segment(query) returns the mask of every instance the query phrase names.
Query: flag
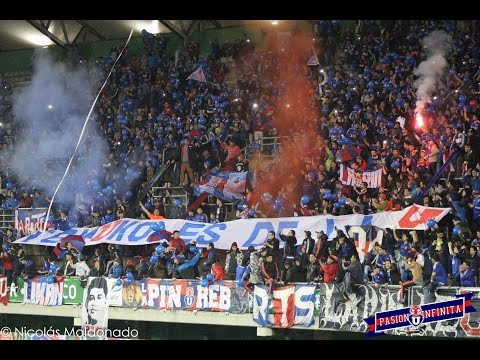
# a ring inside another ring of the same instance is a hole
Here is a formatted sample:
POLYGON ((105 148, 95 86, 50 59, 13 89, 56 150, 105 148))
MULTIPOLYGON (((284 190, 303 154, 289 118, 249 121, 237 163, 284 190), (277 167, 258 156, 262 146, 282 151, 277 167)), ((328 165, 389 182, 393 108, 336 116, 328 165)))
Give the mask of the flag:
POLYGON ((319 65, 319 62, 317 56, 315 52, 315 50, 313 50, 313 54, 311 58, 308 60, 307 65, 312 66, 319 65))
POLYGON ((9 300, 9 292, 7 289, 7 277, 3 275, 0 275, 0 303, 7 305, 9 300))
POLYGON ((23 292, 24 296, 23 301, 24 304, 33 304, 49 306, 61 306, 63 303, 63 297, 64 283, 63 278, 57 278, 53 283, 48 280, 50 276, 37 276, 24 282, 24 288, 23 292))
POLYGON ((271 302, 268 293, 268 287, 264 285, 255 285, 254 290, 253 299, 254 297, 253 306, 253 321, 262 326, 270 326, 272 325, 268 318, 268 316, 270 309, 270 304, 271 302))
POLYGON ((193 186, 193 195, 198 196, 203 193, 207 193, 227 201, 233 201, 236 199, 242 199, 244 195, 243 195, 246 189, 247 177, 248 172, 238 172, 234 171, 232 172, 224 171, 226 172, 220 172, 215 175, 210 175, 203 181, 199 183, 195 183, 193 186))
POLYGON ((274 324, 279 327, 286 328, 294 326, 295 304, 295 285, 290 286, 286 286, 273 290, 273 295, 272 306, 274 313, 274 324))
POLYGON ((315 296, 316 284, 295 284, 295 312, 294 316, 295 320, 295 326, 301 326, 308 327, 314 325, 314 314, 316 298, 315 296))
POLYGON ((199 68, 191 74, 189 76, 187 79, 188 80, 194 80, 202 82, 206 82, 206 79, 201 65, 199 68))
POLYGON ((364 262, 363 261, 367 253, 373 249, 373 244, 376 242, 381 245, 383 240, 384 230, 378 227, 371 225, 358 226, 354 226, 346 225, 345 228, 349 237, 353 238, 360 262, 364 262))
POLYGON ((340 180, 343 185, 353 186, 357 185, 358 187, 362 182, 366 183, 368 188, 379 188, 383 186, 384 182, 383 170, 379 169, 372 171, 364 171, 348 167, 341 164, 340 167, 340 180))

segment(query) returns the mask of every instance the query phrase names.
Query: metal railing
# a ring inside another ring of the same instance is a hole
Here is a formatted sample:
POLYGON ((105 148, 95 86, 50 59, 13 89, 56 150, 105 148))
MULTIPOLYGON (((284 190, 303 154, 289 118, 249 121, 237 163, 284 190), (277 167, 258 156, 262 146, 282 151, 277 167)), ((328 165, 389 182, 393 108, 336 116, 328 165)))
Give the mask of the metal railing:
POLYGON ((0 209, 0 229, 2 232, 6 232, 6 230, 10 227, 14 227, 15 223, 15 211, 10 209, 0 209))

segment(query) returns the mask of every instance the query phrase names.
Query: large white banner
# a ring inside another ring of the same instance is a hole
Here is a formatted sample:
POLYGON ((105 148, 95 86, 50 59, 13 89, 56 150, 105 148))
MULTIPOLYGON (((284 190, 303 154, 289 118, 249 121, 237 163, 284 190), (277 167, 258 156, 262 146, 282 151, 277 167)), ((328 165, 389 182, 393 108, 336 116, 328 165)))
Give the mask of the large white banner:
POLYGON ((166 230, 171 232, 178 230, 182 239, 187 242, 195 239, 199 246, 205 246, 210 242, 214 243, 216 248, 223 249, 229 249, 232 242, 236 241, 240 249, 246 249, 251 245, 257 248, 265 244, 269 231, 282 232, 286 233, 292 229, 296 231, 298 243, 303 241, 303 231, 324 231, 330 239, 336 236, 335 228, 345 231, 345 226, 367 226, 372 225, 383 229, 388 228, 426 230, 426 222, 430 219, 434 219, 438 222, 449 212, 451 208, 436 208, 413 205, 401 211, 390 211, 369 215, 320 216, 277 218, 264 218, 244 219, 215 224, 203 223, 178 219, 168 219, 160 221, 150 220, 124 219, 115 221, 99 227, 91 228, 75 228, 64 231, 53 230, 47 231, 43 234, 39 231, 29 236, 19 239, 15 243, 50 246, 54 246, 65 236, 75 234, 83 237, 87 246, 102 243, 109 243, 127 245, 141 245, 156 242, 149 236, 155 233, 151 226, 155 223, 163 223, 166 230))

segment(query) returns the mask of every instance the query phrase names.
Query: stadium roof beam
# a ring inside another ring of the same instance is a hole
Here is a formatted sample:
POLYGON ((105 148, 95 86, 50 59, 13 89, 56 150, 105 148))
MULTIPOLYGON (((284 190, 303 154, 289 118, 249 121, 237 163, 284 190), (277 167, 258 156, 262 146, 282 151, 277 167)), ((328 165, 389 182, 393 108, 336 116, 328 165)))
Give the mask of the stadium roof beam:
POLYGON ((101 34, 95 29, 83 20, 76 20, 81 26, 82 24, 82 30, 83 28, 85 29, 89 32, 94 35, 100 40, 106 40, 106 37, 101 34))
POLYGON ((166 27, 169 31, 182 38, 183 39, 187 38, 185 37, 187 36, 180 31, 182 30, 177 29, 170 21, 166 20, 159 20, 160 23, 166 27))
POLYGON ((70 43, 66 29, 65 24, 63 20, 60 20, 60 22, 62 29, 64 37, 66 44, 70 44, 70 43))
MULTIPOLYGON (((47 30, 47 26, 42 26, 41 23, 37 23, 36 21, 32 20, 24 20, 27 22, 36 29, 44 35, 46 36, 53 42, 57 45, 61 47, 65 47, 65 45, 59 38, 49 31, 47 30)), ((50 20, 47 24, 49 28, 50 22, 50 20)))
POLYGON ((207 20, 217 28, 222 28, 222 25, 216 20, 207 20))
POLYGON ((186 32, 187 36, 191 36, 190 35, 195 25, 198 21, 199 20, 192 20, 192 21, 188 27, 186 32))
POLYGON ((80 38, 80 36, 84 33, 86 35, 85 29, 86 29, 83 25, 73 40, 71 44, 76 44, 80 38))

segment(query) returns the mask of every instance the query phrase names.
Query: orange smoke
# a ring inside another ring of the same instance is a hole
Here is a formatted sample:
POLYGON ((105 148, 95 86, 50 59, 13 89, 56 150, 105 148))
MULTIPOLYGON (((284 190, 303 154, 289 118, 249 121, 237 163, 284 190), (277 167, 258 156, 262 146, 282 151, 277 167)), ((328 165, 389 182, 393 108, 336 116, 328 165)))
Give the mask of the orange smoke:
POLYGON ((271 218, 279 215, 272 210, 273 204, 265 204, 262 200, 264 192, 270 193, 274 200, 280 197, 287 206, 295 204, 298 209, 300 205, 300 198, 304 195, 303 186, 306 173, 306 164, 311 162, 313 171, 317 171, 320 160, 320 153, 323 143, 318 135, 317 122, 319 117, 317 105, 318 101, 312 102, 315 90, 311 80, 307 77, 310 72, 307 65, 308 58, 312 56, 311 38, 299 32, 295 32, 290 38, 281 37, 274 33, 268 36, 266 40, 266 51, 276 54, 280 71, 278 71, 273 80, 274 85, 280 88, 280 95, 269 98, 273 103, 274 112, 272 116, 272 124, 277 129, 277 133, 280 138, 279 153, 276 161, 271 161, 256 172, 257 184, 255 189, 256 199, 260 201, 260 207, 264 214, 271 218), (280 87, 284 82, 286 86, 280 87))

